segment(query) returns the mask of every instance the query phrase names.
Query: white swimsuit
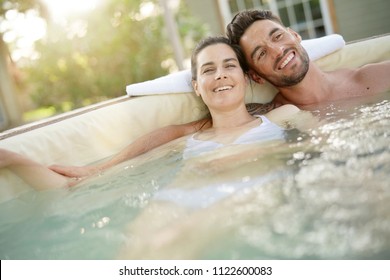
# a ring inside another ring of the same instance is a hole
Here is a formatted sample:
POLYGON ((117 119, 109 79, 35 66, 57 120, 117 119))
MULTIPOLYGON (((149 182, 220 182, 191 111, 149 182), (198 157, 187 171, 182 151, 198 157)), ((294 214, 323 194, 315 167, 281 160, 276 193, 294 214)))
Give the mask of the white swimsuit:
MULTIPOLYGON (((261 115, 254 116, 261 118, 262 122, 260 125, 249 130, 235 140, 232 144, 247 144, 272 140, 279 139, 283 139, 285 130, 281 127, 273 123, 267 118, 261 115)), ((183 158, 186 159, 194 157, 206 152, 209 152, 221 147, 225 146, 225 144, 220 143, 212 141, 206 141, 195 139, 194 134, 187 139, 186 147, 183 153, 183 158)))
MULTIPOLYGON (((248 181, 238 180, 230 182, 212 184, 195 189, 186 189, 174 188, 160 189, 154 196, 154 200, 163 201, 168 201, 173 202, 184 207, 195 208, 205 208, 226 197, 236 192, 256 186, 262 185, 277 178, 284 176, 281 171, 278 170, 269 174, 261 175, 248 181)), ((247 144, 272 140, 276 140, 285 139, 284 134, 285 130, 272 122, 264 116, 256 116, 262 118, 262 123, 258 126, 249 130, 245 133, 235 140, 233 144, 247 144)), ((187 146, 183 155, 184 159, 191 158, 203 153, 209 152, 226 145, 212 141, 204 141, 195 139, 193 134, 187 141, 187 146)))

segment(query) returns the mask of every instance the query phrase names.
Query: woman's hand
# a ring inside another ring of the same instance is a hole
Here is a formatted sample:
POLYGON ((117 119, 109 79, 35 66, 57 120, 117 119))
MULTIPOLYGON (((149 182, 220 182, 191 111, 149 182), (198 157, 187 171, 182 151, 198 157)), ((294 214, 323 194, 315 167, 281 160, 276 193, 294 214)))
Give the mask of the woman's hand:
POLYGON ((99 173, 99 169, 97 167, 91 166, 85 166, 81 167, 75 166, 52 165, 48 168, 55 172, 64 176, 72 178, 82 178, 90 176, 94 174, 99 173))

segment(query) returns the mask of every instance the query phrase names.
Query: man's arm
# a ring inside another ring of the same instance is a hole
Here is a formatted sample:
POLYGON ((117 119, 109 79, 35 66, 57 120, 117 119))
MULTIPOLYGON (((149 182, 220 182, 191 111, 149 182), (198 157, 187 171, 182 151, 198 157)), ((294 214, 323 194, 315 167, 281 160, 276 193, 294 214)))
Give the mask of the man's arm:
POLYGON ((278 105, 274 102, 270 102, 270 103, 263 104, 257 103, 250 103, 246 104, 246 108, 250 115, 263 115, 280 106, 281 105, 277 106, 278 105))
POLYGON ((158 129, 138 138, 113 157, 107 161, 94 165, 80 167, 72 166, 53 165, 49 167, 52 170, 68 177, 86 177, 100 172, 113 166, 147 152, 157 147, 167 143, 173 140, 196 132, 201 129, 207 128, 211 126, 210 118, 206 118, 181 125, 171 125, 158 129))
POLYGON ((368 64, 356 69, 354 73, 353 78, 358 85, 365 94, 373 94, 382 93, 386 92, 390 90, 390 75, 389 77, 390 69, 390 60, 385 61, 378 63, 368 64))
POLYGON ((318 118, 314 116, 311 112, 307 111, 301 110, 296 106, 291 104, 287 104, 273 110, 265 116, 274 123, 286 129, 290 129, 295 128, 299 129, 301 131, 306 131, 313 128, 318 127, 319 123, 318 118))

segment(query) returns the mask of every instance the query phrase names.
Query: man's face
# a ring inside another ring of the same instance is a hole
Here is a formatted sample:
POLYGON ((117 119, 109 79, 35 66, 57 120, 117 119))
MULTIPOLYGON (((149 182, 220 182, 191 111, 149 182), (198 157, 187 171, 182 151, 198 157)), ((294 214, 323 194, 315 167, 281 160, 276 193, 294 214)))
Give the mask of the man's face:
POLYGON ((309 58, 306 52, 300 43, 300 36, 295 32, 282 26, 279 24, 270 20, 258 20, 253 23, 245 32, 240 40, 240 45, 244 53, 246 59, 253 72, 271 83, 277 87, 286 87, 298 84, 305 76, 309 68, 309 58))

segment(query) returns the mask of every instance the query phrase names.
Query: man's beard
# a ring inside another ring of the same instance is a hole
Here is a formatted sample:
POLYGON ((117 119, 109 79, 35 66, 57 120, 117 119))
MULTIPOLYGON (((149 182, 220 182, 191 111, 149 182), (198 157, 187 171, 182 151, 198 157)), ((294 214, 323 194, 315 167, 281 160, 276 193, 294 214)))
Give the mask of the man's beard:
POLYGON ((302 49, 299 54, 302 60, 302 63, 298 71, 297 70, 294 74, 287 76, 283 75, 276 78, 274 77, 262 77, 266 80, 278 88, 284 87, 288 87, 293 86, 301 82, 306 75, 308 71, 309 67, 309 58, 307 53, 302 47, 302 49))

